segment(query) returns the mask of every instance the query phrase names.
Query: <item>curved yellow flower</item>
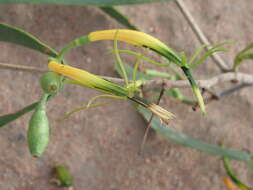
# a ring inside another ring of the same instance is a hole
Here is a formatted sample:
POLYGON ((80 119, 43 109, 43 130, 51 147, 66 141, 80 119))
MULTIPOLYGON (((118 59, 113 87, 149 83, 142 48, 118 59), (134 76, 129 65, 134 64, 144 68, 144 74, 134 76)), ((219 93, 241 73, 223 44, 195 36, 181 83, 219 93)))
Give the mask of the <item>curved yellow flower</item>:
POLYGON ((139 31, 123 29, 115 29, 111 30, 105 30, 92 32, 87 35, 88 36, 83 36, 77 39, 72 42, 61 51, 57 59, 61 59, 64 54, 71 49, 88 43, 100 40, 116 40, 125 42, 138 46, 149 48, 154 51, 165 57, 168 60, 176 64, 183 70, 192 86, 193 90, 201 109, 204 114, 205 112, 205 107, 202 95, 201 94, 198 87, 193 78, 187 65, 183 63, 181 56, 175 52, 165 44, 159 40, 148 34, 139 31))
POLYGON ((77 68, 66 65, 60 64, 53 60, 48 63, 48 68, 53 71, 67 77, 75 80, 77 82, 73 82, 71 83, 76 83, 86 87, 91 88, 104 93, 125 97, 128 95, 128 90, 121 86, 106 80, 88 72, 77 68))
POLYGON ((89 41, 108 40, 114 40, 117 36, 117 40, 129 43, 137 46, 146 47, 152 49, 152 50, 157 52, 171 61, 179 65, 180 65, 181 61, 181 57, 165 44, 159 40, 148 34, 139 31, 123 29, 114 29, 112 30, 107 30, 97 31, 89 33, 88 37, 89 41))
POLYGON ((164 109, 157 105, 148 103, 143 99, 139 97, 135 96, 130 96, 127 88, 106 80, 88 72, 77 68, 66 65, 60 64, 56 61, 54 60, 50 60, 48 64, 48 68, 53 71, 67 77, 75 80, 77 82, 70 82, 73 83, 78 84, 86 87, 91 88, 97 91, 112 95, 118 96, 123 98, 127 98, 139 104, 148 109, 153 113, 163 120, 167 121, 173 117, 173 114, 164 109))

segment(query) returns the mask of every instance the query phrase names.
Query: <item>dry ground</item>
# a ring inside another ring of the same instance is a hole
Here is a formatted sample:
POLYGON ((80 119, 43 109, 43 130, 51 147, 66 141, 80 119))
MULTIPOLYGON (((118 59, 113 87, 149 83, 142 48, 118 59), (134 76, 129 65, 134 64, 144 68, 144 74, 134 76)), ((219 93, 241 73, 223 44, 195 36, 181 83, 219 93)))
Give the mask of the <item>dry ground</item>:
MULTIPOLYGON (((50 144, 45 154, 40 159, 35 159, 29 154, 26 142, 26 134, 27 124, 31 113, 12 123, 0 130, 0 190, 56 190, 60 188, 50 183, 51 177, 51 166, 55 163, 63 163, 69 167, 74 176, 75 190, 144 190, 202 190, 206 189, 219 190, 225 189, 222 183, 222 179, 225 174, 219 157, 213 156, 192 150, 154 136, 148 140, 143 158, 137 154, 141 143, 145 128, 145 123, 128 102, 117 101, 110 105, 77 113, 62 123, 55 121, 68 110, 87 101, 95 93, 90 90, 75 86, 67 86, 61 94, 48 103, 48 111, 51 123, 51 135, 50 144)), ((190 136, 215 144, 222 140, 230 147, 252 151, 253 133, 253 113, 252 88, 248 88, 207 106, 208 115, 204 117, 198 112, 193 112, 191 108, 170 98, 164 99, 162 105, 177 115, 174 123, 177 128, 190 136)), ((71 40, 81 35, 96 30, 122 27, 95 7, 55 6, 10 5, 0 4, 0 21, 22 28, 31 33, 58 50, 71 40)), ((225 0, 221 1, 205 0, 184 0, 190 10, 210 40, 214 43, 230 40, 238 41, 237 45, 231 46, 231 52, 221 56, 229 63, 232 63, 233 55, 247 44, 253 41, 252 33, 253 7, 252 0, 225 0)), ((144 31, 154 35, 170 45, 177 50, 191 53, 200 44, 174 2, 123 7, 119 8, 129 16, 132 21, 144 31)), ((38 83, 40 74, 37 73, 0 69, 0 114, 12 112, 38 99, 42 93, 38 83)), ((73 65, 101 75, 117 76, 113 70, 113 57, 104 53, 113 46, 111 42, 101 42, 79 48, 67 55, 66 59, 73 65)), ((0 62, 47 68, 47 57, 36 52, 10 44, 0 43, 0 62)), ((202 65, 194 74, 202 79, 219 73, 219 71, 212 61, 208 59, 208 63, 202 65)), ((252 185, 252 175, 242 163, 234 162, 236 170, 244 181, 252 185)), ((249 72, 253 71, 252 65, 248 64, 242 67, 242 71, 249 72)))

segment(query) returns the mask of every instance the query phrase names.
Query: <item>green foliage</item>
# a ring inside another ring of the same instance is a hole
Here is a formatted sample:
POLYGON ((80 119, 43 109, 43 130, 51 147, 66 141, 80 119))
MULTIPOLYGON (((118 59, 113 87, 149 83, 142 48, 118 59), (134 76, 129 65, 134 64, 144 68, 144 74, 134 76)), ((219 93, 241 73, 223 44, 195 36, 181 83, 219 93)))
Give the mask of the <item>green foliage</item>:
POLYGON ((29 33, 22 30, 6 24, 2 23, 0 23, 0 41, 11 43, 13 43, 17 45, 19 45, 38 51, 42 53, 53 57, 57 56, 57 52, 51 48, 29 33))
MULTIPOLYGON (((15 27, 9 25, 4 23, 0 23, 0 41, 9 43, 13 43, 17 45, 20 45, 24 47, 29 48, 42 53, 50 56, 55 57, 57 56, 57 52, 51 48, 29 33, 25 31, 15 27)), ((0 127, 1 127, 17 119, 23 115, 29 112, 38 106, 38 102, 36 102, 32 104, 27 106, 20 110, 14 113, 0 116, 0 127)), ((43 81, 43 86, 45 85, 43 81)))
POLYGON ((12 122, 13 121, 14 121, 20 117, 36 108, 38 104, 38 102, 34 102, 36 103, 33 103, 29 105, 14 113, 4 115, 0 116, 0 127, 2 127, 12 122))
MULTIPOLYGON (((159 120, 155 116, 151 122, 151 127, 168 140, 197 150, 207 152, 207 153, 216 155, 226 157, 237 160, 239 160, 243 161, 249 165, 253 163, 252 159, 252 155, 249 154, 245 152, 231 149, 227 149, 217 146, 192 138, 189 137, 182 133, 178 132, 169 126, 164 124, 159 120)), ((152 114, 145 109, 141 107, 137 107, 138 110, 143 117, 148 121, 152 114)))
POLYGON ((48 119, 46 113, 46 103, 49 95, 45 94, 41 99, 34 112, 29 122, 29 126, 27 135, 27 139, 29 148, 30 151, 33 156, 38 157, 42 155, 46 148, 48 144, 49 140, 49 124, 48 119))
POLYGON ((65 46, 60 52, 57 57, 58 60, 61 61, 62 61, 64 55, 72 49, 80 46, 88 44, 90 41, 89 42, 88 36, 83 36, 79 37, 74 40, 65 46))
MULTIPOLYGON (((172 75, 166 72, 161 72, 156 70, 146 69, 144 73, 142 72, 136 72, 136 80, 142 81, 142 83, 145 83, 145 80, 148 80, 155 79, 155 77, 159 77, 168 79, 173 80, 178 80, 181 78, 176 74, 172 75)), ((196 101, 189 98, 185 97, 179 89, 175 88, 170 88, 172 89, 166 89, 164 93, 164 95, 173 97, 183 103, 191 105, 195 105, 197 103, 196 101)), ((133 67, 127 64, 125 64, 125 69, 129 79, 132 80, 133 80, 133 67)), ((115 64, 114 67, 118 74, 122 77, 122 74, 120 69, 119 68, 118 64, 115 64)), ((160 89, 156 88, 154 88, 150 90, 152 90, 155 92, 160 92, 160 89)), ((150 99, 154 99, 154 96, 153 98, 150 99)))
POLYGON ((222 46, 230 44, 234 44, 236 42, 228 41, 227 42, 223 42, 216 45, 211 48, 201 56, 197 59, 198 56, 205 47, 208 47, 208 45, 204 45, 199 48, 197 48, 193 55, 190 59, 189 65, 190 63, 190 68, 192 69, 199 65, 199 64, 204 63, 205 60, 211 55, 217 52, 225 52, 229 51, 228 49, 224 48, 222 48, 222 46))
POLYGON ((155 77, 164 78, 170 80, 177 80, 177 77, 175 75, 171 74, 170 74, 167 72, 162 72, 157 70, 151 69, 146 69, 145 72, 145 74, 150 76, 155 77))
POLYGON ((253 49, 253 43, 250 44, 240 52, 237 54, 234 60, 233 69, 233 71, 236 71, 239 66, 244 60, 248 60, 249 59, 253 60, 253 53, 249 52, 249 51, 253 49))

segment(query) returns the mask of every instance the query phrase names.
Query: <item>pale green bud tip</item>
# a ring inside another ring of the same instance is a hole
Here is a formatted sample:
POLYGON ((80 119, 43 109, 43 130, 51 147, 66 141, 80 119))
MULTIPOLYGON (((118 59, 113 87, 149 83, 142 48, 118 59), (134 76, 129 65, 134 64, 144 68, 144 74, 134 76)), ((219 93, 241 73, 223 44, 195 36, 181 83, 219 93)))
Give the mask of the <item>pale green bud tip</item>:
POLYGON ((203 98, 199 88, 197 86, 193 86, 193 91, 196 97, 201 110, 204 115, 206 114, 205 106, 203 98))

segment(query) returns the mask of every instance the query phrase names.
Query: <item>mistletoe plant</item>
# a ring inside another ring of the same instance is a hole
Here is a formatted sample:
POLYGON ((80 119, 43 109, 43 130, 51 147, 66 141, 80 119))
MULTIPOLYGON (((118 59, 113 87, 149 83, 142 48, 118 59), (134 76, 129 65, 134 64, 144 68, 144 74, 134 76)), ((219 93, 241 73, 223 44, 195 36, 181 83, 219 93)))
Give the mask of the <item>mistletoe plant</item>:
MULTIPOLYGON (((168 121, 173 118, 173 114, 157 105, 150 102, 141 96, 141 86, 145 85, 155 76, 171 78, 173 80, 180 80, 185 77, 189 81, 196 99, 190 102, 197 102, 202 112, 206 114, 205 105, 200 90, 190 71, 200 64, 210 55, 218 51, 226 51, 222 46, 228 43, 222 43, 212 48, 201 56, 200 53, 204 46, 198 48, 191 58, 187 58, 184 53, 178 53, 161 41, 145 33, 138 31, 121 29, 98 31, 92 32, 87 35, 74 40, 63 48, 59 53, 48 46, 30 34, 20 29, 1 23, 0 26, 0 41, 13 43, 36 50, 49 56, 48 67, 51 71, 47 72, 41 77, 40 82, 44 93, 38 102, 33 103, 14 113, 0 116, 0 126, 2 127, 20 117, 31 110, 35 109, 30 120, 27 135, 29 149, 32 155, 38 157, 43 154, 49 142, 49 123, 46 112, 46 105, 48 101, 61 92, 65 85, 70 84, 77 84, 97 91, 103 94, 91 99, 88 104, 80 108, 75 109, 66 116, 80 109, 100 106, 106 103, 97 104, 93 104, 93 101, 101 97, 111 98, 125 100, 129 100, 135 103, 134 106, 148 121, 152 113, 156 116, 151 122, 151 127, 167 139, 186 146, 199 150, 229 158, 243 161, 253 168, 252 156, 245 152, 230 149, 226 149, 215 145, 208 144, 199 140, 191 138, 179 132, 167 125, 168 121), (113 82, 106 78, 101 77, 80 69, 70 66, 64 58, 64 55, 72 49, 79 46, 94 42, 100 40, 114 40, 114 49, 109 53, 114 53, 117 63, 117 69, 125 82, 123 86, 113 82), (157 62, 140 53, 128 50, 117 49, 117 41, 121 41, 152 50, 165 58, 167 62, 163 63, 157 62), (145 61, 160 66, 167 67, 173 71, 174 75, 154 70, 148 70, 143 73, 139 72, 138 68, 140 61, 145 61), (136 57, 136 61, 133 68, 126 64, 122 60, 120 56, 121 52, 136 57), (175 66, 181 69, 184 76, 175 70, 175 66)), ((176 98, 183 101, 183 97, 178 89, 173 89, 170 93, 176 98)), ((191 101, 184 101, 188 103, 191 101)))

